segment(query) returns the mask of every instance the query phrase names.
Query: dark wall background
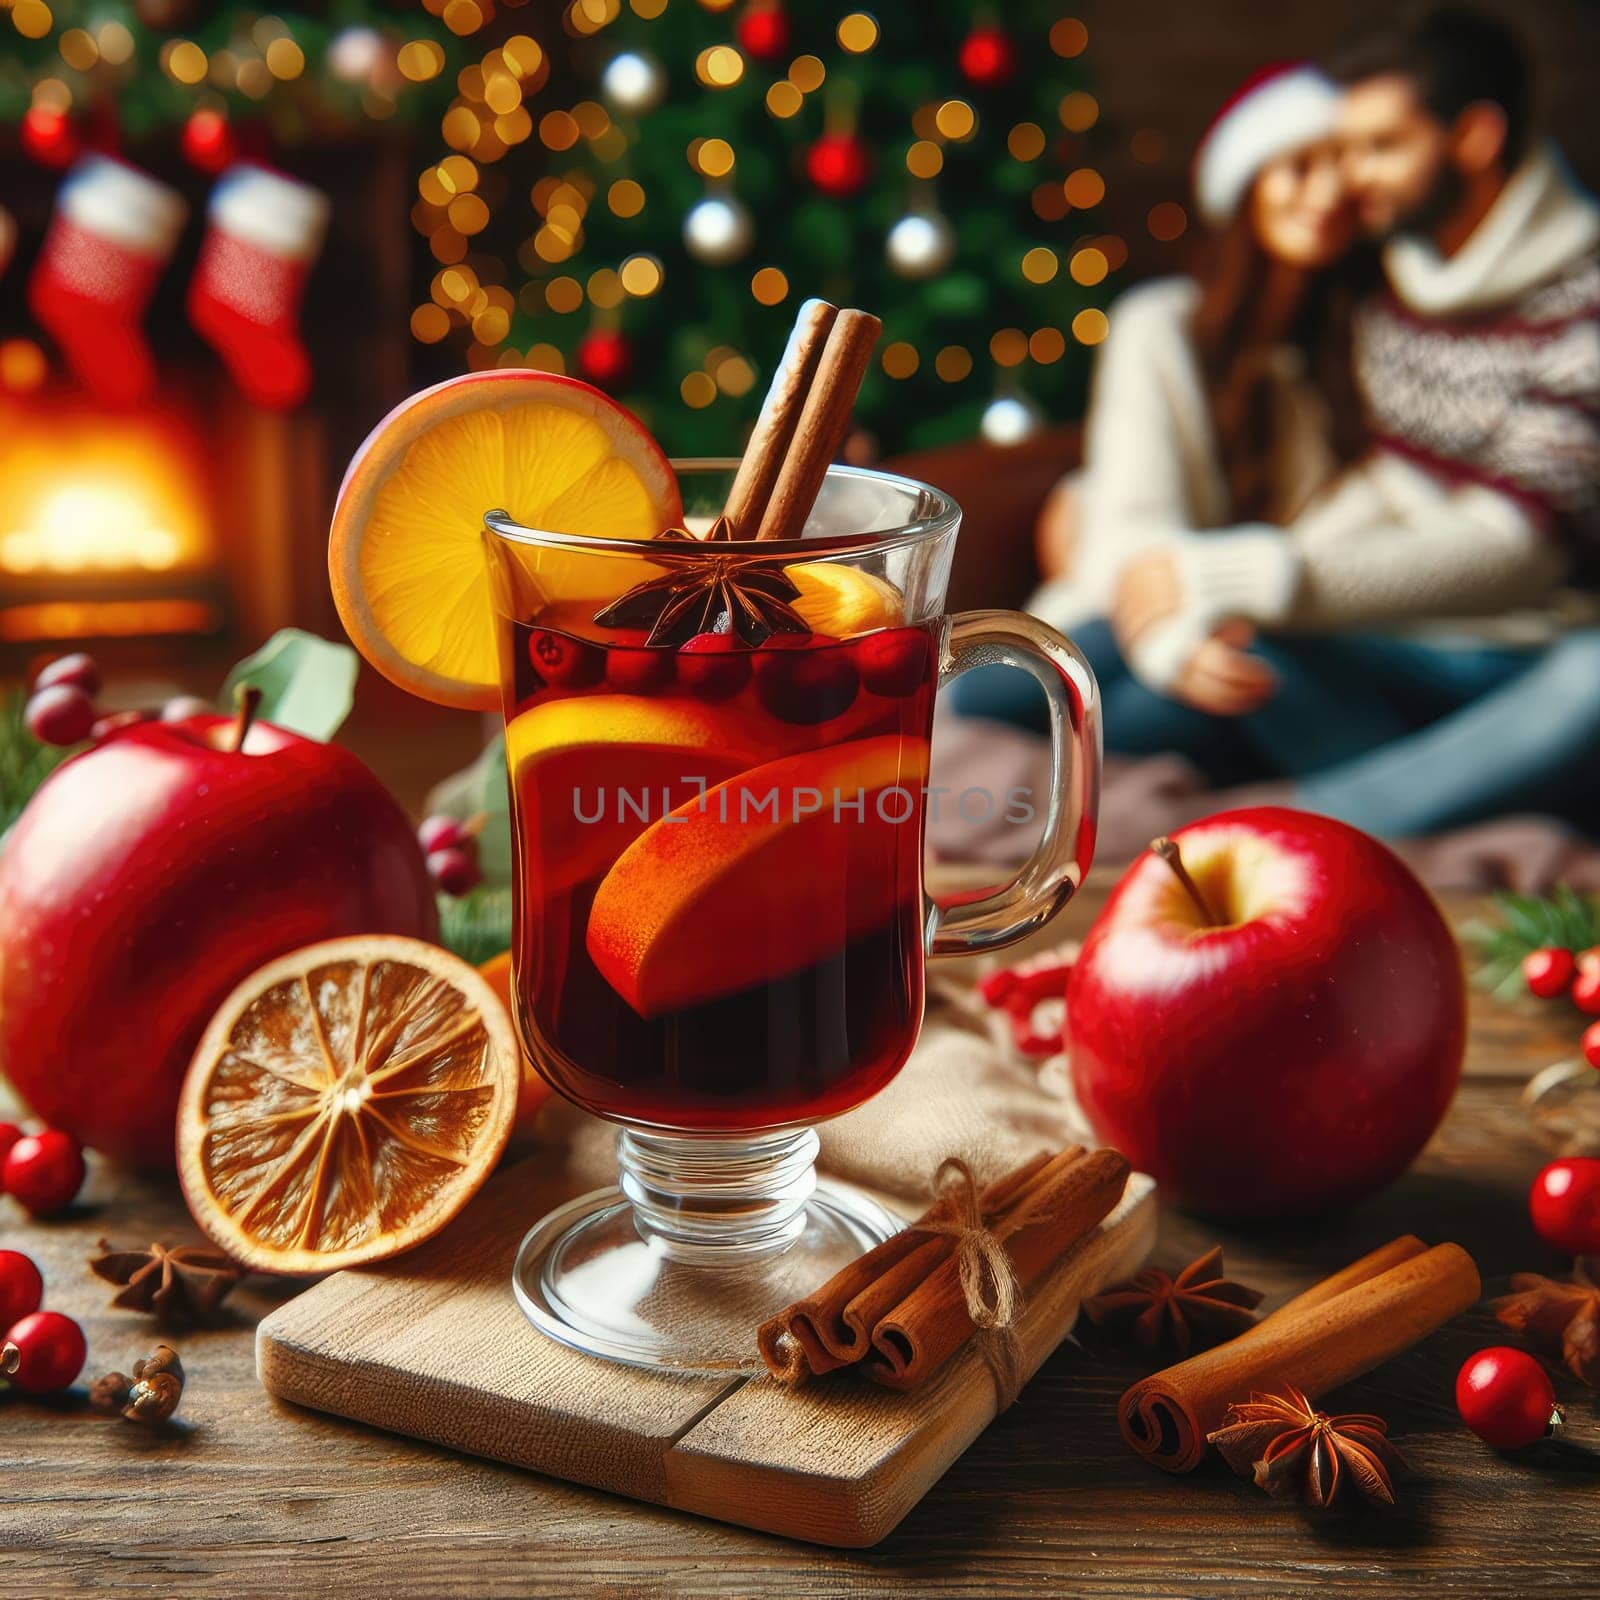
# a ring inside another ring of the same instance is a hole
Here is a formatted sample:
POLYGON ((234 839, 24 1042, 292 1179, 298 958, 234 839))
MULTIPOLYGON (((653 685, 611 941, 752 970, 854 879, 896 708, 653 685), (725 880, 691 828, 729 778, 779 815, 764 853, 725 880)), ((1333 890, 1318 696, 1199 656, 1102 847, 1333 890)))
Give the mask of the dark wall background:
MULTIPOLYGON (((1326 55, 1348 32, 1380 22, 1398 9, 1391 0, 1193 0, 1102 0, 1082 13, 1090 27, 1089 59, 1107 137, 1100 157, 1109 192, 1098 223, 1125 238, 1131 251, 1124 281, 1171 269, 1181 260, 1187 240, 1163 244, 1150 239, 1145 220, 1151 205, 1173 199, 1189 205, 1189 157, 1214 112, 1248 73, 1269 62, 1326 55), (1129 142, 1139 129, 1153 129, 1163 137, 1164 151, 1156 163, 1135 161, 1129 142)), ((1600 189, 1600 4, 1595 0, 1527 0, 1515 5, 1489 2, 1481 7, 1506 19, 1521 36, 1533 60, 1538 113, 1591 189, 1600 189)))

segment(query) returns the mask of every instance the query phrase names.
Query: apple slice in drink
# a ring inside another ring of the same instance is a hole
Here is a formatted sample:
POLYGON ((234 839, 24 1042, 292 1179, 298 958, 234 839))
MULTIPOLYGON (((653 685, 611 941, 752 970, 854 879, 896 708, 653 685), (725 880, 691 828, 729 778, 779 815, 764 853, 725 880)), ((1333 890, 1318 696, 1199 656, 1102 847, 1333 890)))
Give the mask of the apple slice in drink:
POLYGON ((906 898, 920 895, 921 791, 927 777, 928 745, 923 739, 881 735, 790 755, 741 772, 652 824, 622 853, 597 889, 588 924, 587 948, 599 972, 640 1015, 650 1019, 806 969, 889 921, 906 898))

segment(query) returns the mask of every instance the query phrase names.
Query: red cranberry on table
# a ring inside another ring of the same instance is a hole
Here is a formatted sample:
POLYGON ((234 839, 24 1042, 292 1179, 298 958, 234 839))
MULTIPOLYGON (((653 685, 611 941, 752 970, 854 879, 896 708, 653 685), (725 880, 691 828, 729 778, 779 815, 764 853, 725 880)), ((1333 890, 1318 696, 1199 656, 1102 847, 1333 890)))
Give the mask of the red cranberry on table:
POLYGON ((1529 1197, 1530 1217, 1535 1230, 1550 1247, 1572 1256, 1600 1253, 1600 1157, 1567 1157, 1550 1163, 1534 1178, 1529 1197))
POLYGON ((535 630, 529 635, 528 648, 531 664, 544 682, 566 688, 587 687, 599 682, 605 671, 604 653, 595 646, 565 635, 546 630, 535 630))
POLYGON ((459 845, 430 851, 426 857, 428 869, 442 893, 458 898, 467 894, 479 883, 481 874, 475 857, 459 845))
POLYGON ((678 649, 676 667, 680 682, 700 698, 709 701, 719 701, 730 697, 744 687, 750 676, 750 653, 731 634, 701 633, 684 642, 678 649))
POLYGON ((417 829, 418 843, 426 855, 441 850, 462 848, 470 836, 464 832, 462 824, 457 818, 442 814, 435 814, 425 819, 417 829))
POLYGON ((26 1255, 14 1250, 0 1250, 0 1339, 15 1324, 38 1309, 42 1301, 43 1281, 35 1263, 26 1255))
POLYGON ((854 702, 859 686, 859 673, 849 651, 824 634, 777 634, 768 639, 754 657, 753 666, 758 697, 767 711, 784 722, 812 726, 842 714, 854 702))
POLYGON ((17 1366, 9 1380, 24 1393, 44 1395, 57 1393, 69 1387, 81 1371, 87 1354, 86 1342, 80 1326, 71 1318, 54 1311, 35 1311, 14 1324, 4 1335, 5 1341, 17 1349, 17 1366))
POLYGON ((1575 959, 1576 973, 1571 990, 1572 999, 1579 1009, 1591 1015, 1600 1015, 1600 946, 1596 946, 1579 953, 1575 959))
POLYGON ((928 635, 923 629, 908 627, 873 632, 859 639, 854 646, 857 663, 863 683, 874 693, 895 697, 907 697, 928 683, 932 644, 928 635))
POLYGON ((1596 1021, 1588 1026, 1582 1036, 1581 1045, 1585 1059, 1592 1068, 1600 1069, 1600 1021, 1596 1021))
POLYGON ((92 699, 100 692, 102 681, 98 664, 92 656, 83 652, 77 652, 52 660, 35 675, 31 687, 34 692, 57 685, 76 687, 92 699))
POLYGON ((1537 1360, 1522 1350, 1503 1346, 1487 1348, 1470 1357, 1460 1370, 1456 1384, 1456 1404, 1462 1420, 1471 1431, 1499 1450, 1519 1449, 1543 1438, 1561 1419, 1550 1378, 1537 1360))
POLYGON ((93 701, 81 688, 70 684, 56 684, 40 689, 31 696, 25 707, 24 720, 29 733, 42 744, 63 747, 78 744, 89 738, 97 719, 93 701))
POLYGON ((0 1122, 0 1173, 3 1173, 4 1160, 11 1148, 23 1135, 23 1130, 16 1124, 9 1122, 0 1122))
POLYGON ((1547 947, 1532 951, 1522 961, 1521 968, 1526 986, 1531 993, 1541 998, 1553 998, 1564 992, 1572 980, 1576 963, 1571 951, 1557 947, 1547 947))
POLYGON ((36 1218, 52 1216, 64 1210, 77 1195, 85 1176, 85 1166, 80 1143, 70 1135, 52 1128, 35 1135, 25 1135, 14 1143, 6 1156, 3 1169, 3 1188, 36 1218))

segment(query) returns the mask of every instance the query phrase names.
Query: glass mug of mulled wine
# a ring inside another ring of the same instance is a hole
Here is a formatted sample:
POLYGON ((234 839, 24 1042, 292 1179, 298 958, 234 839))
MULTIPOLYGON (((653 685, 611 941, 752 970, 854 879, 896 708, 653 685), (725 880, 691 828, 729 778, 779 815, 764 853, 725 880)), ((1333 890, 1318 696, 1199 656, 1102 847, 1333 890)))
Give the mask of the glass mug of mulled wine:
POLYGON ((737 462, 677 463, 686 532, 649 541, 574 536, 522 527, 498 511, 486 518, 504 706, 514 845, 513 1011, 524 1049, 559 1095, 619 1125, 620 1184, 557 1209, 526 1236, 513 1269, 516 1297, 538 1328, 577 1349, 632 1364, 698 1373, 756 1365, 754 1328, 900 1225, 863 1193, 815 1175, 816 1123, 861 1105, 899 1072, 919 1034, 926 956, 995 950, 1042 926, 1080 885, 1092 851, 1100 766, 1099 696, 1087 662, 1065 638, 1030 616, 993 610, 946 618, 942 605, 961 512, 946 495, 908 478, 832 467, 801 538, 760 542, 705 538, 727 497, 737 462), (1048 795, 987 797, 996 815, 1043 814, 1035 855, 1006 888, 948 908, 929 903, 922 872, 935 689, 963 670, 997 662, 1026 669, 1049 703, 1053 761, 1048 795))

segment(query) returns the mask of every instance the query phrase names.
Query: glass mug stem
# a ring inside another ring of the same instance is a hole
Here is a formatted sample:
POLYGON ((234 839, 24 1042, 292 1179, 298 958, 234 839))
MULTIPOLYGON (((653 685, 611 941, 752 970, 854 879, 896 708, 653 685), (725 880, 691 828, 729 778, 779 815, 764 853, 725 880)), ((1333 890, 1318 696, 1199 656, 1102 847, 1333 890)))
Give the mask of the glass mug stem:
POLYGON ((816 1188, 815 1160, 820 1140, 810 1127, 730 1138, 676 1135, 630 1128, 619 1133, 617 1144, 621 1191, 632 1205, 635 1224, 644 1238, 671 1259, 706 1266, 732 1265, 786 1250, 804 1229, 806 1206, 816 1188))

